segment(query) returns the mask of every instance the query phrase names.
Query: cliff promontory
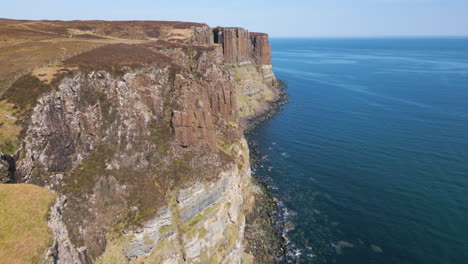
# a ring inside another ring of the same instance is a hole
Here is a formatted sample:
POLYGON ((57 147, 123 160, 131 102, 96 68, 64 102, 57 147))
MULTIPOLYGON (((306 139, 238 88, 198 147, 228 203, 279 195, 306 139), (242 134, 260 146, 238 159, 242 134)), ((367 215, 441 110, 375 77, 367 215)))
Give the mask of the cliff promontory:
MULTIPOLYGON (((256 224, 256 204, 262 192, 251 178, 248 146, 244 137, 244 130, 252 119, 268 112, 274 102, 281 99, 278 83, 271 69, 271 49, 266 34, 249 32, 240 28, 214 28, 198 23, 143 21, 32 21, 0 20, 0 59, 5 62, 0 68, 0 149, 2 153, 2 181, 25 187, 32 184, 52 190, 56 196, 47 218, 50 234, 49 244, 34 262, 41 263, 266 263, 275 261, 275 246, 258 248, 244 232, 256 224)), ((259 237, 274 236, 258 228, 259 237)))

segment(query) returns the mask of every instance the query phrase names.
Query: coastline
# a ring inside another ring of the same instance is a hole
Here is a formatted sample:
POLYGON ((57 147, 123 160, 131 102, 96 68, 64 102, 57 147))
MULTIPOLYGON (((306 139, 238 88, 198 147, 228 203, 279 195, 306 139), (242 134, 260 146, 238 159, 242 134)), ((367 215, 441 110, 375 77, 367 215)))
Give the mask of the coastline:
POLYGON ((249 137, 264 122, 272 118, 282 109, 284 104, 288 103, 287 85, 282 80, 278 79, 278 84, 276 88, 279 90, 278 98, 269 102, 266 110, 248 118, 244 122, 244 130, 249 146, 250 158, 252 170, 252 178, 254 189, 255 206, 252 212, 246 216, 246 220, 245 237, 247 241, 247 246, 246 251, 253 255, 257 263, 286 263, 288 253, 287 249, 286 228, 285 224, 282 220, 282 212, 284 209, 278 199, 271 194, 268 182, 263 178, 255 174, 255 168, 260 167, 262 162, 261 156, 255 146, 255 143, 249 137))
MULTIPOLYGON (((70 31, 84 26, 101 34, 100 43, 84 42, 82 49, 62 57, 60 65, 34 63, 36 68, 13 80, 1 99, 7 103, 6 118, 18 120, 10 126, 3 126, 1 133, 18 132, 10 137, 16 143, 8 149, 18 157, 14 177, 16 183, 31 183, 57 192, 56 202, 50 209, 52 217, 46 220, 53 237, 43 258, 68 263, 211 263, 275 263, 285 254, 282 248, 285 242, 279 219, 278 201, 271 196, 268 185, 252 175, 248 146, 245 136, 263 121, 273 116, 286 101, 283 83, 278 81, 272 71, 270 47, 267 34, 251 32, 241 28, 211 28, 207 25, 181 22, 118 22, 78 22, 54 21, 41 24, 41 28, 61 27, 70 31), (157 42, 147 40, 160 32, 172 34, 161 34, 157 42), (31 88, 34 93, 25 98, 24 90, 31 88), (110 25, 114 31, 98 31, 110 25), (138 27, 144 33, 133 35, 138 27), (139 44, 128 44, 129 37, 139 44), (113 39, 105 37, 112 33, 113 39)), ((32 51, 20 52, 25 62, 32 51)), ((24 23, 7 21, 5 27, 24 23)), ((64 45, 61 38, 56 38, 55 45, 64 45)), ((77 40, 88 39, 78 34, 77 40)))
POLYGON ((276 88, 279 90, 278 98, 269 102, 267 102, 268 106, 266 110, 249 117, 243 121, 244 125, 244 134, 247 135, 251 134, 261 123, 273 117, 280 110, 282 106, 288 102, 288 93, 284 90, 288 87, 285 82, 277 78, 278 83, 276 88))

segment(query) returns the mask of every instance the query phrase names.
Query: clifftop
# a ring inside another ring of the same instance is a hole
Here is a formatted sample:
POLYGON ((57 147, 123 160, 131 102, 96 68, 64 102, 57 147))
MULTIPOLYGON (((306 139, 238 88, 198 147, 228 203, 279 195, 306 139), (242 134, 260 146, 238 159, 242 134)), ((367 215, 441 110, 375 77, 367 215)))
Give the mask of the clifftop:
POLYGON ((0 19, 0 61, 9 62, 0 64, 0 93, 5 91, 18 77, 36 68, 52 64, 103 45, 119 43, 141 45, 157 41, 172 44, 209 45, 217 43, 222 44, 224 48, 224 56, 227 61, 253 59, 262 64, 270 64, 271 57, 267 34, 252 33, 240 28, 210 28, 207 24, 172 21, 39 21, 0 19))

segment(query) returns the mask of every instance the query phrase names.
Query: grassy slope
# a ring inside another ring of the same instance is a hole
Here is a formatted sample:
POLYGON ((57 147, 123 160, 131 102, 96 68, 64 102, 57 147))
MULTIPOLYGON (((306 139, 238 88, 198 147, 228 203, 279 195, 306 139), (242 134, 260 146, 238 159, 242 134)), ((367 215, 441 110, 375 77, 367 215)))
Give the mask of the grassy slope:
POLYGON ((191 37, 193 33, 190 27, 204 24, 172 21, 35 21, 0 19, 0 75, 0 95, 16 80, 21 76, 35 69, 58 63, 70 57, 107 44, 123 43, 128 44, 138 44, 158 40, 181 40, 191 37))
POLYGON ((46 223, 49 209, 55 199, 55 194, 43 188, 34 185, 24 184, 0 184, 0 264, 36 263, 43 259, 45 252, 52 244, 52 235, 46 223))

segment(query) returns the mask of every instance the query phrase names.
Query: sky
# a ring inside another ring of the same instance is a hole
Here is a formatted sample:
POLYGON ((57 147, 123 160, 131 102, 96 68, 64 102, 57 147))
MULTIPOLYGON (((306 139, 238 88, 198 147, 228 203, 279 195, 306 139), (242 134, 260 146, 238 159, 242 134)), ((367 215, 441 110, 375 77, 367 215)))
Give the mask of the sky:
POLYGON ((0 3, 0 17, 16 19, 83 20, 89 19, 110 20, 163 20, 203 22, 211 26, 240 26, 252 31, 268 33, 272 37, 380 37, 403 36, 468 36, 468 0, 280 0, 236 0, 232 1, 196 0, 115 0, 111 1, 101 0, 58 1, 54 0, 14 0, 0 3))

